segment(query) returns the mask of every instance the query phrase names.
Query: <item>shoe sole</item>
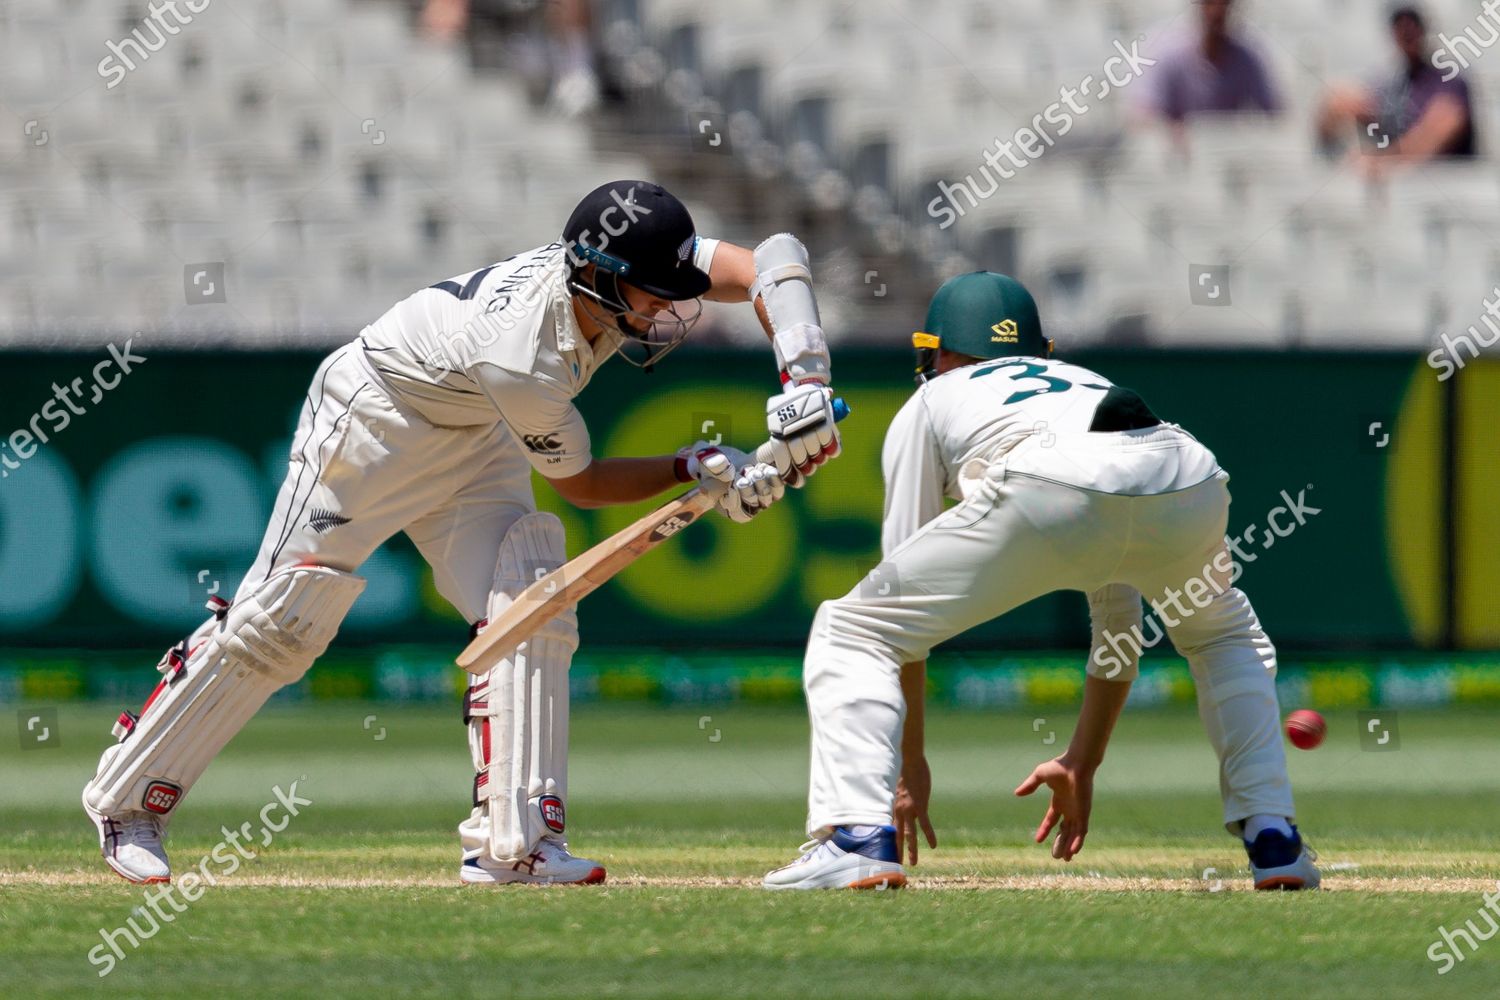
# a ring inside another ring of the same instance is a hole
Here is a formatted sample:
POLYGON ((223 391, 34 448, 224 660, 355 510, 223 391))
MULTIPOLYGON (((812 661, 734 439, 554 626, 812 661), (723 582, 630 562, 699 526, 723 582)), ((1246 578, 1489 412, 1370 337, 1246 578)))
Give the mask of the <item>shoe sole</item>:
POLYGON ((112 860, 105 858, 106 863, 117 876, 131 884, 140 885, 170 884, 171 876, 152 876, 144 878, 138 878, 127 874, 117 866, 112 860))
POLYGON ((907 885, 907 879, 904 873, 897 872, 895 873, 887 873, 851 882, 845 888, 853 890, 872 890, 879 891, 904 889, 907 885))
POLYGON ((837 890, 841 889, 876 890, 900 889, 907 885, 907 877, 899 865, 882 863, 872 863, 867 859, 859 859, 855 856, 846 856, 845 863, 837 864, 818 872, 811 874, 796 882, 786 883, 763 881, 762 887, 772 891, 793 890, 837 890))
POLYGON ((1302 890, 1306 885, 1306 880, 1296 876, 1274 876, 1255 883, 1254 888, 1258 891, 1293 891, 1302 890))
POLYGON ((546 877, 527 876, 521 873, 507 873, 515 877, 496 877, 487 872, 483 878, 469 878, 465 870, 461 870, 460 881, 462 885, 511 885, 515 884, 568 886, 587 885, 601 885, 606 883, 607 875, 605 868, 596 865, 585 878, 574 880, 565 880, 546 877))
POLYGON ((1291 864, 1257 871, 1252 864, 1252 877, 1255 891, 1312 891, 1321 887, 1321 874, 1305 853, 1291 864))

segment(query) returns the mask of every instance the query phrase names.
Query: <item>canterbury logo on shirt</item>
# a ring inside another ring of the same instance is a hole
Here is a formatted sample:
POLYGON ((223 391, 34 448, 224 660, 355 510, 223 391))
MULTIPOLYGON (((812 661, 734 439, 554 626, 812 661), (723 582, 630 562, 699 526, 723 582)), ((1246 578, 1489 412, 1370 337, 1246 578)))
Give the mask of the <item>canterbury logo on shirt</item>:
POLYGON ((555 434, 528 434, 522 436, 522 442, 529 451, 539 454, 554 454, 562 450, 562 444, 555 434))

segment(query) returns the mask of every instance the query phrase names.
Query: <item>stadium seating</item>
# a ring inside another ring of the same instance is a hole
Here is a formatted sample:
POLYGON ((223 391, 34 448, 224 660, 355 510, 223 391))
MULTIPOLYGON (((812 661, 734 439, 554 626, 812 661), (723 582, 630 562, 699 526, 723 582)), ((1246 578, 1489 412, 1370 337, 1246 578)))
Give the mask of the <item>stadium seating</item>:
MULTIPOLYGON (((1065 318, 1071 340, 1106 339, 1121 326, 1170 343, 1422 346, 1445 324, 1466 324, 1495 285, 1491 222, 1500 210, 1500 180, 1492 160, 1427 168, 1371 185, 1315 153, 1311 117, 1327 83, 1391 72, 1392 49, 1382 11, 1349 0, 1263 0, 1239 4, 1241 26, 1267 58, 1288 109, 1282 117, 1193 122, 1187 161, 1157 131, 1132 122, 1132 95, 1123 91, 1093 103, 1055 147, 1002 183, 993 196, 966 210, 958 224, 939 230, 927 207, 939 188, 972 176, 983 190, 982 153, 1058 99, 1058 88, 1095 73, 1120 41, 1142 38, 1145 53, 1167 33, 1190 29, 1197 12, 1184 0, 1141 3, 945 0, 894 0, 873 4, 763 0, 711 7, 674 0, 602 4, 614 18, 637 20, 632 36, 661 53, 682 74, 667 95, 700 94, 742 116, 741 129, 775 147, 788 177, 832 191, 826 172, 841 172, 856 217, 888 234, 890 249, 915 252, 941 275, 978 266, 1012 270, 1037 289, 1049 314, 1065 318), (1230 264, 1232 308, 1193 306, 1187 285, 1190 264, 1230 264), (697 55, 686 65, 669 59, 682 51, 697 55)), ((1485 96, 1500 73, 1500 53, 1470 69, 1482 142, 1500 123, 1485 96)), ((1475 17, 1474 6, 1447 0, 1426 6, 1432 31, 1456 34, 1475 17)))
MULTIPOLYGON (((849 232, 873 233, 876 250, 938 277, 977 265, 1015 271, 1076 341, 1148 338, 1175 343, 1425 345, 1442 325, 1466 326, 1494 285, 1500 180, 1492 158, 1419 170, 1373 187, 1315 153, 1310 119, 1325 83, 1388 70, 1391 51, 1382 14, 1355 0, 1246 0, 1239 19, 1269 60, 1289 110, 1278 119, 1194 122, 1186 161, 1159 131, 1135 126, 1129 90, 1095 101, 1065 137, 944 230, 928 210, 940 184, 980 176, 983 152, 1057 100, 1059 87, 1097 72, 1118 39, 1151 45, 1197 16, 1187 0, 1013 0, 1002 5, 978 0, 747 0, 723 5, 681 0, 599 0, 598 35, 631 100, 724 109, 738 169, 747 177, 795 182, 821 211, 844 214, 849 232), (1191 264, 1230 264, 1230 309, 1192 305, 1187 279, 1191 264)), ((552 236, 582 189, 609 178, 653 171, 656 137, 600 144, 597 126, 539 111, 513 73, 476 73, 462 48, 418 39, 407 6, 394 0, 273 0, 207 9, 111 88, 100 61, 145 18, 146 4, 119 0, 0 1, 0 83, 9 119, 0 130, 0 334, 7 343, 66 343, 80 331, 141 330, 170 343, 195 343, 231 330, 243 343, 340 342, 403 293, 552 236), (224 262, 227 301, 188 305, 182 270, 202 262, 224 262)), ((1472 66, 1482 143, 1500 132, 1500 108, 1486 98, 1500 74, 1500 52, 1472 66)), ((1460 32, 1475 12, 1461 0, 1426 5, 1434 31, 1460 32)), ((692 170, 677 172, 697 210, 692 170)), ((717 215, 703 207, 700 229, 712 231, 717 215)))
POLYGON ((0 130, 0 329, 6 343, 92 344, 108 333, 142 331, 152 342, 192 346, 231 332, 238 345, 341 342, 405 293, 553 237, 583 189, 608 179, 647 172, 639 158, 593 150, 588 127, 534 111, 514 79, 473 73, 464 50, 416 39, 403 4, 351 0, 268 0, 226 7, 211 4, 111 88, 97 66, 146 17, 145 5, 117 0, 0 3, 0 86, 10 118, 0 130), (201 262, 225 263, 226 301, 187 306, 183 268, 201 262))

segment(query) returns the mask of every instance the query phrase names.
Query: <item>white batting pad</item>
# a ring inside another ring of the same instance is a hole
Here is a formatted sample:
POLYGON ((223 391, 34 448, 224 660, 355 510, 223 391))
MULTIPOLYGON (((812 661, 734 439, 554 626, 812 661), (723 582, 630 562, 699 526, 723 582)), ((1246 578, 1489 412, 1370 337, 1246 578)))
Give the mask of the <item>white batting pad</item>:
MULTIPOLYGON (((488 813, 488 855, 497 862, 522 860, 543 836, 563 834, 565 824, 568 724, 568 671, 579 642, 576 608, 569 608, 503 659, 472 687, 469 704, 471 750, 476 768, 476 809, 488 813)), ((532 513, 519 518, 502 541, 489 609, 491 619, 507 608, 520 593, 566 561, 562 522, 549 513, 532 513)))
POLYGON ((173 810, 214 757, 279 687, 298 681, 327 646, 366 582, 358 576, 325 567, 299 566, 273 573, 258 588, 237 598, 222 620, 211 618, 183 646, 171 651, 158 667, 165 675, 138 719, 125 712, 115 730, 121 741, 103 754, 98 772, 84 792, 90 807, 107 816, 140 809, 165 816, 173 810))

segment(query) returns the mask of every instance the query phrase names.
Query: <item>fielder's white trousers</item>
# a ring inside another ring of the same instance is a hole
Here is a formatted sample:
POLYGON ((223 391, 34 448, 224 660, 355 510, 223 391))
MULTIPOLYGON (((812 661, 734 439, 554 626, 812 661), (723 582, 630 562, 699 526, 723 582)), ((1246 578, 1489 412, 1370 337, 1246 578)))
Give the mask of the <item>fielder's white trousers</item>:
MULTIPOLYGON (((1157 428, 1108 434, 1033 436, 989 469, 964 502, 940 515, 885 559, 877 587, 866 584, 820 607, 813 624, 803 671, 812 729, 808 833, 817 837, 835 825, 888 824, 901 763, 899 749, 905 706, 899 683, 900 665, 925 659, 933 646, 1044 594, 1067 588, 1092 593, 1109 584, 1129 585, 1149 599, 1162 599, 1170 586, 1179 591, 1222 551, 1230 499, 1222 471, 1204 480, 1202 470, 1217 468, 1210 453, 1183 431, 1166 424, 1157 428), (1096 492, 1081 484, 1103 481, 1115 492, 1096 492)), ((1244 594, 1220 580, 1221 593, 1166 631, 1196 679, 1200 715, 1220 761, 1225 823, 1233 833, 1252 814, 1294 817, 1274 684, 1276 656, 1244 594)))

